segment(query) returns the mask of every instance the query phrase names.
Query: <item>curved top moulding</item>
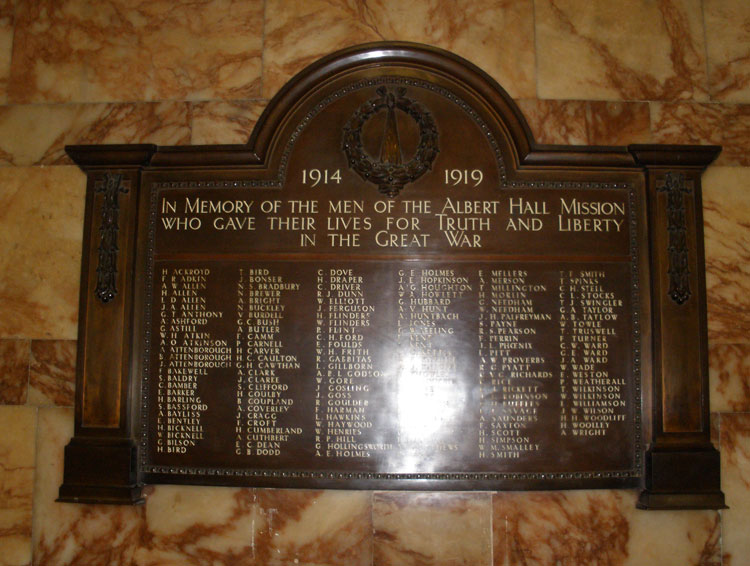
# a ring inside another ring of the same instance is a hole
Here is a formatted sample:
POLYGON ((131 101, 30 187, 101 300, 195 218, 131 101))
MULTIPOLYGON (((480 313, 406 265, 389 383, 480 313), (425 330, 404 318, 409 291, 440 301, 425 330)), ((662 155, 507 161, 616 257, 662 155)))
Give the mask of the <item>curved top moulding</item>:
POLYGON ((301 72, 288 82, 274 98, 260 120, 248 144, 261 156, 273 144, 272 140, 283 128, 284 121, 298 109, 306 109, 342 89, 353 88, 380 80, 387 84, 397 79, 418 84, 423 88, 433 88, 445 95, 455 97, 454 104, 463 105, 476 112, 504 147, 503 155, 511 151, 515 162, 526 156, 534 145, 533 136, 522 114, 511 98, 501 86, 475 65, 447 51, 412 43, 386 43, 381 42, 362 45, 342 50, 321 59, 301 72))

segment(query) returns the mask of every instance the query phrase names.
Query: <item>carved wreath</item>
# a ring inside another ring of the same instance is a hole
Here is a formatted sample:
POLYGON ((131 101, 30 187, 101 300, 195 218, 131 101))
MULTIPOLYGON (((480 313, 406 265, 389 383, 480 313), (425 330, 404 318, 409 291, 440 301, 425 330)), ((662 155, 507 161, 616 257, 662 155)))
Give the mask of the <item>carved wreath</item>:
POLYGON ((406 89, 400 86, 394 94, 384 87, 376 89, 378 96, 367 101, 358 108, 344 127, 343 146, 350 167, 364 179, 377 185, 380 192, 392 198, 398 195, 405 185, 416 180, 431 168, 433 162, 439 151, 437 127, 429 111, 418 102, 405 97, 406 89), (419 143, 415 154, 411 160, 404 164, 383 162, 372 159, 364 149, 362 141, 362 128, 368 120, 383 109, 399 109, 414 119, 419 127, 419 143))

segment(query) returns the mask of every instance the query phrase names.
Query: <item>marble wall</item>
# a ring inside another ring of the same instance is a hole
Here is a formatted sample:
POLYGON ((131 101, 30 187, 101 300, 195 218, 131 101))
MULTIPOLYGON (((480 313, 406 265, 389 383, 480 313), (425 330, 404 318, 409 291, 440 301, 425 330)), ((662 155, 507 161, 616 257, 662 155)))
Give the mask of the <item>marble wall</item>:
POLYGON ((0 565, 431 565, 750 565, 750 85, 750 2, 735 0, 422 0, 0 0, 0 467, 0 565), (384 39, 413 40, 449 49, 483 67, 520 103, 539 142, 616 145, 632 142, 719 143, 725 149, 704 180, 712 409, 716 444, 721 448, 723 485, 730 509, 720 512, 643 512, 635 510, 633 491, 589 491, 550 493, 424 493, 297 491, 157 486, 143 507, 125 508, 54 503, 61 476, 62 449, 72 434, 75 349, 84 177, 63 153, 65 143, 151 142, 161 144, 244 143, 268 99, 296 72, 324 54, 351 44, 384 39))

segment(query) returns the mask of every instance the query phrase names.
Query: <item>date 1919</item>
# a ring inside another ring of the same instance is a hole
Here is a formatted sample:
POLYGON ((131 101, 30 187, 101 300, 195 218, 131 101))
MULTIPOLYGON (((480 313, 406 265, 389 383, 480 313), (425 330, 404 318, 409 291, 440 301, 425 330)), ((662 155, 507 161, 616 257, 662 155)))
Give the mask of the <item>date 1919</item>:
POLYGON ((469 185, 476 187, 483 181, 483 172, 479 169, 470 170, 466 169, 445 169, 445 184, 450 186, 469 185))

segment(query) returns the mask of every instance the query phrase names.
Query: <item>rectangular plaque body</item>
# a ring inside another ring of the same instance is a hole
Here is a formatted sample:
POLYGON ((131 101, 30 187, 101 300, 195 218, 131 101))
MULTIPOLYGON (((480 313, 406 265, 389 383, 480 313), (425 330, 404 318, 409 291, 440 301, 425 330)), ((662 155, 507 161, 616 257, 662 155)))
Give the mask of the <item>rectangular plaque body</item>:
MULTIPOLYGON (((60 493, 63 500, 138 499, 134 486, 151 483, 383 489, 537 489, 645 487, 645 507, 702 507, 723 505, 705 417, 705 371, 687 376, 677 348, 704 359, 705 295, 699 230, 700 174, 717 149, 646 146, 631 149, 536 146, 519 111, 502 89, 474 67, 443 52, 402 44, 375 52, 356 48, 320 62, 285 86, 264 114, 248 146, 68 148, 90 177, 90 193, 127 164, 128 191, 114 250, 116 288, 107 299, 91 297, 98 272, 85 265, 82 303, 96 307, 96 324, 84 326, 83 368, 120 367, 127 381, 101 376, 102 388, 115 394, 104 407, 79 382, 78 416, 99 415, 107 430, 79 422, 66 470, 75 470, 89 456, 115 450, 129 468, 92 489, 90 474, 70 472, 60 493), (710 463, 711 473, 671 474, 678 465, 710 463), (118 317, 110 335, 103 322, 112 310, 118 317)), ((119 220, 99 213, 101 226, 87 219, 89 263, 96 255, 95 235, 119 220)))
MULTIPOLYGON (((256 186, 240 175, 225 178, 146 176, 141 225, 149 227, 143 277, 146 282, 141 464, 146 480, 243 483, 249 479, 267 485, 320 486, 348 477, 368 486, 493 486, 502 481, 570 485, 592 480, 601 485, 633 486, 642 475, 640 321, 643 317, 639 267, 647 260, 639 243, 638 176, 620 174, 592 176, 584 183, 560 180, 503 187, 501 163, 477 126, 467 120, 464 142, 474 134, 474 152, 460 159, 459 142, 447 139, 433 170, 390 199, 347 167, 333 134, 327 148, 312 118, 307 128, 316 135, 315 152, 306 151, 305 129, 290 153, 287 177, 279 187, 256 186), (308 177, 315 168, 322 172, 318 183, 308 177), (453 181, 454 169, 465 179, 453 181)), ((345 120, 361 101, 334 113, 345 120)), ((437 97, 429 107, 441 108, 437 97)))

